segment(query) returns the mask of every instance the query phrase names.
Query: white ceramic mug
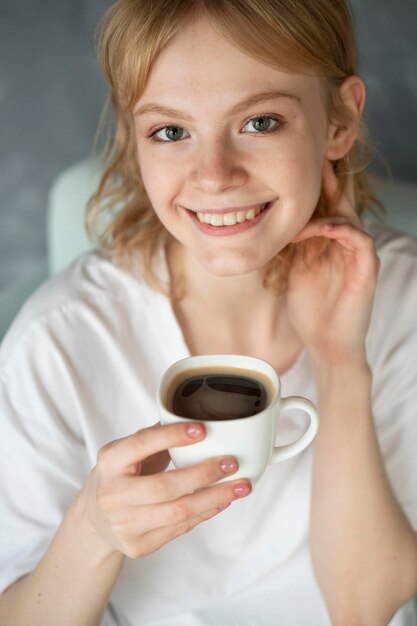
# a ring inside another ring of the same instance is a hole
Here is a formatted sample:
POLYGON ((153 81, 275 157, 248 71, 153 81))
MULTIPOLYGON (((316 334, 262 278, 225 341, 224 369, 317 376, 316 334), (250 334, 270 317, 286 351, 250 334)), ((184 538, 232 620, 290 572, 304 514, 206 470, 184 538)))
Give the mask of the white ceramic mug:
POLYGON ((282 398, 280 394, 281 388, 280 380, 273 367, 264 360, 243 355, 217 354, 218 355, 194 356, 183 359, 170 366, 161 379, 157 395, 157 400, 161 423, 166 424, 189 422, 189 418, 176 415, 166 408, 166 396, 173 380, 186 370, 191 377, 193 369, 203 370, 206 366, 212 372, 214 366, 220 375, 225 369, 230 375, 232 367, 237 369, 237 375, 245 375, 256 379, 259 372, 261 382, 266 375, 272 391, 272 396, 264 410, 249 417, 221 420, 201 420, 197 414, 194 420, 204 423, 206 430, 206 438, 194 444, 169 449, 172 461, 177 468, 187 467, 213 457, 232 456, 236 457, 239 463, 239 471, 223 480, 234 480, 238 478, 248 478, 254 486, 268 465, 288 459, 304 450, 313 440, 318 430, 319 420, 316 408, 309 400, 296 396, 282 398), (280 416, 287 409, 298 409, 306 412, 311 420, 307 429, 296 441, 286 445, 275 446, 275 442, 280 416))

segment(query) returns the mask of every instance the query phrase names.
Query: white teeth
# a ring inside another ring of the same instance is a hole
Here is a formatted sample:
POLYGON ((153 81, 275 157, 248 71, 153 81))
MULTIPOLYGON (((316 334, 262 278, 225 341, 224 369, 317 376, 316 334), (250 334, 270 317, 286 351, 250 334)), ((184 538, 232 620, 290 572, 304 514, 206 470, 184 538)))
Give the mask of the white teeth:
POLYGON ((221 214, 212 214, 210 217, 210 224, 214 226, 219 226, 223 225, 223 215, 221 214))
POLYGON ((213 226, 221 226, 225 225, 227 226, 236 224, 236 222, 240 223, 246 220, 252 220, 257 216, 266 205, 261 206, 256 209, 250 209, 246 211, 231 212, 226 214, 197 212, 197 217, 201 223, 211 224, 213 226))
POLYGON ((226 225, 233 225, 236 223, 237 219, 237 214, 235 213, 228 213, 223 215, 223 224, 226 225))

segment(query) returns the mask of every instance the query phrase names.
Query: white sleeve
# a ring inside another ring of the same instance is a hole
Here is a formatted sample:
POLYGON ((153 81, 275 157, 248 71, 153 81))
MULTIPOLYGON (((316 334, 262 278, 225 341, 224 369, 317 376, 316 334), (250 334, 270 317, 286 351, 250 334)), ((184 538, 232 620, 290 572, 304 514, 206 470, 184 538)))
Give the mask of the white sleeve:
MULTIPOLYGON (((78 406, 81 385, 77 372, 58 338, 40 324, 34 324, 15 345, 0 370, 0 592, 21 577, 34 569, 45 553, 65 513, 84 483, 94 463, 86 449, 78 406)), ((117 626, 118 621, 109 604, 101 626, 117 626)))
POLYGON ((65 512, 80 489, 90 469, 85 449, 77 421, 75 381, 66 367, 65 356, 41 328, 36 328, 28 339, 24 338, 13 352, 0 374, 0 479, 1 509, 0 584, 3 589, 21 576, 32 571, 45 552, 65 512), (73 423, 69 423, 62 415, 73 412, 73 423))
POLYGON ((397 499, 414 529, 417 530, 417 241, 405 238, 400 238, 389 243, 380 253, 381 265, 369 340, 369 354, 374 376, 373 389, 373 406, 379 440, 387 474, 397 499))

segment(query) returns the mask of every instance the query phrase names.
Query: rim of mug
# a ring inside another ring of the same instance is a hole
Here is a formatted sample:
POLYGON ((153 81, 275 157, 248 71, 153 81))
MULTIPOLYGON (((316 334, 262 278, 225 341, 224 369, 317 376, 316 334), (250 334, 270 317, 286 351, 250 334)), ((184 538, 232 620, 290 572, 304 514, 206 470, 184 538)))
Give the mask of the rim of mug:
POLYGON ((175 377, 182 371, 200 366, 191 364, 197 362, 201 362, 210 365, 218 365, 218 360, 223 359, 230 362, 222 364, 228 367, 235 367, 242 370, 248 370, 257 371, 267 376, 273 384, 274 388, 274 394, 267 406, 261 412, 254 415, 242 418, 238 418, 230 421, 248 420, 252 417, 258 417, 270 408, 275 403, 281 392, 281 382, 277 373, 271 364, 267 361, 261 358, 248 355, 230 354, 211 354, 209 355, 194 355, 183 358, 171 364, 165 371, 159 383, 157 393, 157 402, 160 409, 165 413, 185 421, 189 421, 189 418, 176 415, 166 408, 164 404, 163 392, 175 377), (238 364, 243 359, 247 362, 251 362, 253 366, 238 364))

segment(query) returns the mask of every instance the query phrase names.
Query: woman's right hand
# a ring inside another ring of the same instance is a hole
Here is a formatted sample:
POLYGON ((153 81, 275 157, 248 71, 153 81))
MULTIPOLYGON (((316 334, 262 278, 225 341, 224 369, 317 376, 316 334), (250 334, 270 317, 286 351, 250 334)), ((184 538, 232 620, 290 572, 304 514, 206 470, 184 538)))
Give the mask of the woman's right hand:
POLYGON ((237 460, 231 457, 211 459, 187 468, 164 471, 169 462, 168 448, 192 444, 204 438, 205 430, 203 424, 194 422, 188 424, 156 425, 139 431, 130 436, 109 443, 99 451, 96 465, 81 493, 84 511, 109 553, 118 552, 132 558, 144 556, 157 550, 164 544, 189 531, 198 524, 213 517, 230 505, 233 500, 249 494, 251 490, 250 482, 242 479, 215 484, 220 479, 233 474, 238 468, 237 460))

